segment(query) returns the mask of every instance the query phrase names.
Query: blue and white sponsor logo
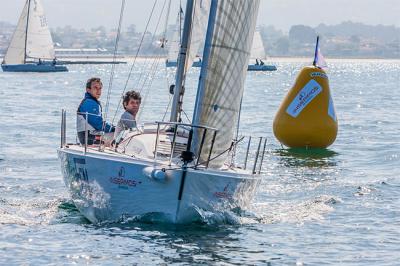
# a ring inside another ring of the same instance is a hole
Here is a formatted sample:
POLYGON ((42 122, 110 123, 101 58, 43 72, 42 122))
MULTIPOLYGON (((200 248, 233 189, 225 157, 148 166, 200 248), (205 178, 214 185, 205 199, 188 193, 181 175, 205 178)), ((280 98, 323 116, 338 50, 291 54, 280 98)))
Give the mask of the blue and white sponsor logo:
POLYGON ((336 115, 334 107, 333 102, 331 95, 329 97, 328 113, 328 114, 335 122, 337 118, 336 115))
POLYGON ((299 91, 299 92, 293 100, 286 110, 287 113, 293 117, 297 117, 302 111, 318 94, 322 92, 322 88, 319 84, 319 83, 312 79, 299 91))
POLYGON ((313 72, 309 74, 311 75, 310 76, 313 78, 316 77, 320 77, 328 79, 328 77, 325 73, 319 72, 313 72))

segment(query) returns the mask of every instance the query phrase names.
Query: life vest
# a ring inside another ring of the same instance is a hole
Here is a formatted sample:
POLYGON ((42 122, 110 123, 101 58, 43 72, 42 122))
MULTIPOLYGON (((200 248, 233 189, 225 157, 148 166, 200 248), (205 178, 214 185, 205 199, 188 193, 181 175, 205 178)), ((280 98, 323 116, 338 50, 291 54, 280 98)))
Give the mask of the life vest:
MULTIPOLYGON (((96 133, 96 129, 86 121, 86 114, 82 113, 79 111, 82 105, 87 98, 84 98, 79 105, 77 109, 77 117, 76 124, 77 132, 84 132, 85 130, 85 124, 86 126, 86 130, 87 130, 92 134, 96 133)), ((100 108, 100 112, 102 112, 102 108, 100 104, 99 103, 100 108)), ((93 114, 88 113, 88 116, 93 114)))

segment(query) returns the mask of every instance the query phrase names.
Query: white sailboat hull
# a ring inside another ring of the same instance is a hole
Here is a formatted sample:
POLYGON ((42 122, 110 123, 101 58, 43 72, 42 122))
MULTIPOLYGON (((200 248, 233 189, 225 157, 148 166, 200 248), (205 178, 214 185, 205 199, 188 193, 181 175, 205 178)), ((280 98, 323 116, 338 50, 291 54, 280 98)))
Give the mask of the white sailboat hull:
POLYGON ((176 166, 158 165, 152 161, 119 156, 102 152, 91 150, 84 155, 81 147, 74 145, 74 148, 59 148, 58 153, 65 183, 69 190, 75 205, 84 216, 93 223, 105 221, 113 221, 129 217, 139 217, 149 214, 155 215, 164 221, 174 223, 188 223, 200 220, 199 214, 203 211, 212 212, 219 212, 237 208, 244 209, 248 207, 256 192, 256 188, 261 180, 255 175, 248 175, 230 171, 218 171, 206 169, 188 169, 184 178, 182 168, 176 166), (166 168, 165 174, 160 172, 162 177, 156 174, 150 174, 152 169, 161 169, 166 168))

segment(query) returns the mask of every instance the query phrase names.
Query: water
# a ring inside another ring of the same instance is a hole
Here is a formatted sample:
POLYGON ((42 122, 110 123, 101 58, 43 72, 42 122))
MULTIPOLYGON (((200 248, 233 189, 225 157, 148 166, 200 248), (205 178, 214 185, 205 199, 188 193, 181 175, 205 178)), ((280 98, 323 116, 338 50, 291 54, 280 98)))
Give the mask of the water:
MULTIPOLYGON (((264 163, 262 184, 249 215, 240 217, 227 213, 205 218, 204 223, 181 226, 128 221, 113 224, 91 225, 75 208, 64 186, 56 153, 59 142, 60 113, 62 108, 68 109, 68 140, 73 141, 74 122, 73 115, 82 96, 85 80, 92 76, 101 76, 107 89, 110 66, 70 66, 70 73, 37 74, 0 72, 0 265, 77 264, 100 265, 155 264, 280 265, 397 265, 400 260, 400 166, 400 108, 398 102, 400 98, 400 61, 360 60, 331 60, 328 73, 339 123, 339 132, 336 142, 327 150, 309 154, 300 151, 283 149, 272 135, 272 120, 279 105, 305 61, 292 59, 277 60, 278 71, 265 73, 249 73, 243 102, 242 129, 244 133, 268 136, 268 151, 264 163)), ((151 68, 150 63, 140 62, 134 71, 128 88, 140 89, 143 82, 152 83, 152 90, 143 89, 144 104, 140 118, 141 122, 159 120, 164 114, 169 100, 166 78, 173 79, 173 73, 165 74, 162 67, 154 75, 140 75, 139 68, 151 68)), ((112 120, 130 65, 116 66, 117 72, 113 85, 108 119, 112 120)), ((184 110, 190 118, 198 69, 189 73, 184 110)), ((103 90, 103 103, 107 97, 107 90, 103 90)))

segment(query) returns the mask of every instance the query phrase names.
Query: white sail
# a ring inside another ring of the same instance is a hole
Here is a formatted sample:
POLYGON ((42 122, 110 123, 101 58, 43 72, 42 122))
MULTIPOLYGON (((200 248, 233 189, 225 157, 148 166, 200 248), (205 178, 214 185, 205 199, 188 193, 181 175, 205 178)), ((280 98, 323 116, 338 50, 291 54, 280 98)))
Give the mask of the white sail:
POLYGON ((199 52, 200 48, 204 45, 205 36, 211 3, 211 0, 195 0, 193 12, 193 18, 191 35, 190 39, 190 43, 189 56, 187 57, 186 70, 191 66, 199 52))
POLYGON ((180 47, 181 32, 181 28, 183 24, 183 20, 184 16, 183 15, 183 11, 180 9, 177 19, 176 24, 172 33, 172 36, 168 43, 168 55, 167 59, 170 61, 177 61, 178 56, 180 47))
POLYGON ((4 58, 4 64, 24 64, 25 54, 25 50, 26 28, 27 22, 28 4, 27 0, 20 16, 17 26, 15 30, 8 48, 4 58))
POLYGON ((44 12, 43 7, 40 0, 30 0, 30 8, 28 25, 27 48, 27 57, 45 59, 54 59, 55 57, 53 42, 44 12))
POLYGON ((182 35, 182 41, 178 58, 175 87, 177 88, 174 92, 174 97, 172 105, 170 121, 174 122, 178 121, 179 115, 181 108, 182 98, 183 94, 181 89, 183 86, 185 81, 185 77, 188 70, 192 65, 200 46, 204 39, 208 15, 210 11, 210 0, 187 0, 186 11, 184 25, 182 35))
MULTIPOLYGON (((187 71, 196 59, 199 54, 201 49, 204 44, 205 34, 207 26, 210 4, 211 0, 195 0, 194 3, 192 24, 191 27, 190 47, 185 71, 187 71)), ((178 17, 175 29, 174 29, 172 38, 169 45, 168 57, 168 61, 177 61, 178 56, 180 48, 180 44, 181 26, 183 26, 183 10, 178 17)))
POLYGON ((263 43, 261 35, 259 31, 255 31, 252 45, 250 58, 255 59, 263 59, 266 57, 263 43))
POLYGON ((49 28, 48 27, 46 18, 40 0, 27 0, 23 9, 17 25, 4 59, 4 64, 25 64, 25 53, 27 58, 46 59, 50 60, 55 58, 54 48, 49 28))
MULTIPOLYGON (((218 129, 216 140, 212 151, 211 158, 218 156, 230 147, 238 117, 250 53, 256 22, 259 4, 259 0, 221 0, 217 1, 213 1, 211 9, 204 55, 193 120, 193 124, 213 127, 218 129)), ((205 161, 210 150, 211 146, 211 135, 208 135, 202 150, 201 160, 205 161)), ((218 168, 222 166, 227 157, 225 153, 224 156, 220 156, 216 159, 210 162, 211 167, 218 168)), ((201 136, 201 132, 196 132, 194 136, 194 148, 198 149, 201 136)))

